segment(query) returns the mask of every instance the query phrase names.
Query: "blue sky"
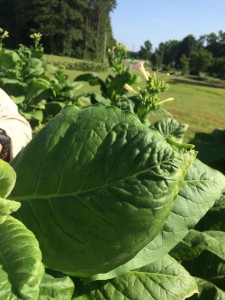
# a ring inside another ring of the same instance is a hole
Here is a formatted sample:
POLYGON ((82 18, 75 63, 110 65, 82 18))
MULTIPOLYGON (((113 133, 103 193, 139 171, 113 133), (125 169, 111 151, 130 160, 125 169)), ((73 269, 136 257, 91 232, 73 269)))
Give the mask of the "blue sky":
POLYGON ((150 40, 155 50, 159 43, 174 39, 181 40, 189 34, 193 34, 197 38, 204 34, 208 34, 212 32, 217 34, 219 30, 225 31, 225 0, 142 0, 117 0, 117 7, 111 15, 113 33, 116 40, 127 46, 130 50, 137 51, 139 50, 146 40, 150 40))

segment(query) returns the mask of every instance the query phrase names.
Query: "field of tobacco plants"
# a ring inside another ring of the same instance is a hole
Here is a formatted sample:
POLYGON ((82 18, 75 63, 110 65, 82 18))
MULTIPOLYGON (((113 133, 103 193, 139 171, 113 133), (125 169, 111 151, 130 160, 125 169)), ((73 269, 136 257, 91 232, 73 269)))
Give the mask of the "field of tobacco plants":
POLYGON ((108 300, 150 300, 200 299, 205 300, 225 299, 225 130, 216 129, 211 133, 197 133, 191 145, 183 142, 187 128, 187 124, 180 124, 164 109, 164 104, 172 101, 172 97, 164 99, 160 96, 170 87, 163 79, 147 72, 142 61, 135 66, 146 82, 142 88, 133 88, 137 78, 123 62, 127 52, 123 45, 118 44, 108 52, 109 64, 113 72, 104 79, 92 73, 82 74, 72 81, 60 70, 44 62, 40 34, 33 34, 34 46, 28 48, 23 45, 16 51, 10 51, 4 48, 4 39, 7 35, 2 29, 0 43, 0 86, 7 91, 17 104, 21 113, 30 121, 34 131, 34 139, 9 163, 0 160, 0 299, 11 299, 108 300), (100 93, 76 93, 83 81, 93 86, 99 86, 100 93), (152 123, 154 114, 168 116, 152 123))

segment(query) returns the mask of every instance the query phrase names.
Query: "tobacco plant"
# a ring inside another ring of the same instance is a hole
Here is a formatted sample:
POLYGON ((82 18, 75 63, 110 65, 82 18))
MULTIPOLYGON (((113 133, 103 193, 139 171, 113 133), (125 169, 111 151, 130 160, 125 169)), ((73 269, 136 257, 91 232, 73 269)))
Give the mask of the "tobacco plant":
POLYGON ((28 47, 21 44, 17 50, 7 50, 4 46, 4 39, 8 37, 8 32, 4 31, 0 28, 0 85, 12 98, 17 105, 20 112, 27 120, 29 120, 34 130, 45 124, 66 105, 73 104, 78 104, 77 91, 81 86, 77 83, 73 82, 69 80, 67 75, 57 68, 45 63, 43 59, 44 50, 40 42, 41 40, 41 33, 35 33, 30 36, 33 41, 34 45, 28 47))
POLYGON ((168 134, 168 122, 166 137, 152 127, 146 127, 135 115, 112 106, 107 107, 99 104, 83 108, 71 106, 64 109, 44 127, 11 163, 11 167, 2 161, 1 175, 2 195, 4 205, 1 211, 4 216, 3 222, 0 226, 1 246, 0 297, 14 299, 100 299, 184 299, 199 291, 195 278, 190 275, 180 263, 168 254, 184 238, 221 196, 225 188, 225 180, 222 174, 208 167, 196 159, 196 153, 191 145, 179 143, 168 134), (8 216, 11 211, 17 210, 12 217, 8 216), (4 198, 14 199, 12 203, 4 198))
MULTIPOLYGON (((109 65, 112 70, 113 74, 109 74, 105 80, 102 79, 94 73, 82 74, 75 78, 75 81, 87 81, 92 86, 100 86, 101 95, 94 93, 88 93, 83 95, 89 98, 92 104, 99 103, 103 103, 106 105, 113 105, 121 109, 130 111, 136 114, 142 123, 149 124, 149 118, 152 113, 159 110, 161 105, 165 102, 174 99, 170 98, 162 101, 159 100, 159 95, 167 90, 168 86, 162 78, 159 78, 155 73, 151 74, 145 70, 143 61, 135 66, 142 74, 144 76, 145 86, 136 90, 131 86, 137 83, 137 77, 134 73, 130 71, 130 67, 124 64, 124 60, 127 56, 128 49, 119 43, 117 43, 116 46, 108 50, 108 59, 109 65)), ((164 114, 168 114, 166 110, 162 110, 164 114)))
MULTIPOLYGON (((104 300, 137 299, 174 300, 192 297, 199 299, 224 299, 223 283, 224 241, 223 210, 215 211, 224 204, 225 176, 218 171, 209 167, 196 158, 197 154, 192 144, 186 144, 182 142, 187 126, 181 125, 172 118, 161 120, 153 124, 146 123, 151 111, 149 104, 154 98, 155 104, 160 105, 157 92, 165 87, 156 83, 156 94, 146 87, 146 98, 139 92, 137 107, 142 108, 140 115, 133 105, 131 109, 125 109, 118 103, 126 93, 126 88, 117 89, 115 93, 118 97, 82 108, 74 105, 66 106, 39 131, 28 145, 8 164, 0 160, 0 299, 34 299, 85 300, 89 299, 104 300), (208 251, 210 255, 196 260, 203 251, 208 251), (215 224, 212 212, 217 213, 217 218, 215 224), (206 268, 212 276, 204 276, 206 268), (213 264, 209 263, 213 253, 213 264), (194 260, 192 266, 187 262, 194 260)), ((154 81, 147 72, 146 84, 150 87, 154 81)))

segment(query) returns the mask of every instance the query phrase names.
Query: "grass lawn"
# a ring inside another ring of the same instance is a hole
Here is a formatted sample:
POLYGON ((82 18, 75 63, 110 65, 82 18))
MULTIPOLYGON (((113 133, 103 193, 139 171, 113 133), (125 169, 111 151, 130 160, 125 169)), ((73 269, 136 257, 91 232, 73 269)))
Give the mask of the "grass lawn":
POLYGON ((163 96, 169 97, 173 97, 174 101, 169 102, 165 104, 165 108, 172 113, 173 116, 180 122, 189 124, 189 128, 187 134, 186 140, 190 140, 194 136, 195 132, 201 131, 206 132, 210 132, 216 128, 220 128, 225 129, 225 88, 214 87, 210 86, 205 86, 200 83, 186 82, 179 80, 169 80, 170 88, 163 96))

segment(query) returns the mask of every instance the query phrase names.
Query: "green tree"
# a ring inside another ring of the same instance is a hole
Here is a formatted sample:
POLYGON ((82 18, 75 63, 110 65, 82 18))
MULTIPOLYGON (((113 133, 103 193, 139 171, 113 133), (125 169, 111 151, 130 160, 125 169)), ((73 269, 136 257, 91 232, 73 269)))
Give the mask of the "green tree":
POLYGON ((114 41, 111 26, 110 13, 116 6, 116 0, 0 0, 1 9, 0 14, 0 26, 8 31, 13 38, 9 43, 12 47, 17 47, 20 42, 26 45, 30 42, 29 37, 31 33, 37 32, 41 32, 43 36, 42 42, 47 53, 51 53, 83 57, 85 56, 93 59, 97 58, 103 60, 107 47, 110 47, 114 41))
POLYGON ((180 56, 182 56, 184 54, 188 56, 190 56, 190 54, 196 51, 198 47, 198 43, 196 39, 193 35, 189 34, 191 35, 186 36, 180 43, 179 48, 180 56))
POLYGON ((160 64, 160 56, 156 51, 152 54, 151 59, 152 68, 155 70, 157 70, 159 68, 160 64))
POLYGON ((144 42, 144 46, 141 46, 139 53, 139 57, 140 59, 150 61, 152 53, 152 43, 148 40, 144 42))
POLYGON ((114 10, 116 6, 116 1, 114 0, 95 0, 94 13, 92 16, 93 18, 93 29, 95 33, 95 38, 96 42, 95 53, 98 59, 98 60, 102 60, 104 61, 106 57, 106 49, 110 47, 111 46, 112 38, 112 32, 110 16, 110 12, 114 10))
POLYGON ((183 54, 180 59, 182 73, 183 75, 187 75, 189 74, 190 64, 190 59, 184 54, 183 54))
POLYGON ((190 72, 192 75, 196 75, 199 76, 201 71, 202 72, 207 71, 209 66, 211 65, 213 57, 211 52, 202 47, 198 50, 199 51, 193 52, 190 56, 190 72))

